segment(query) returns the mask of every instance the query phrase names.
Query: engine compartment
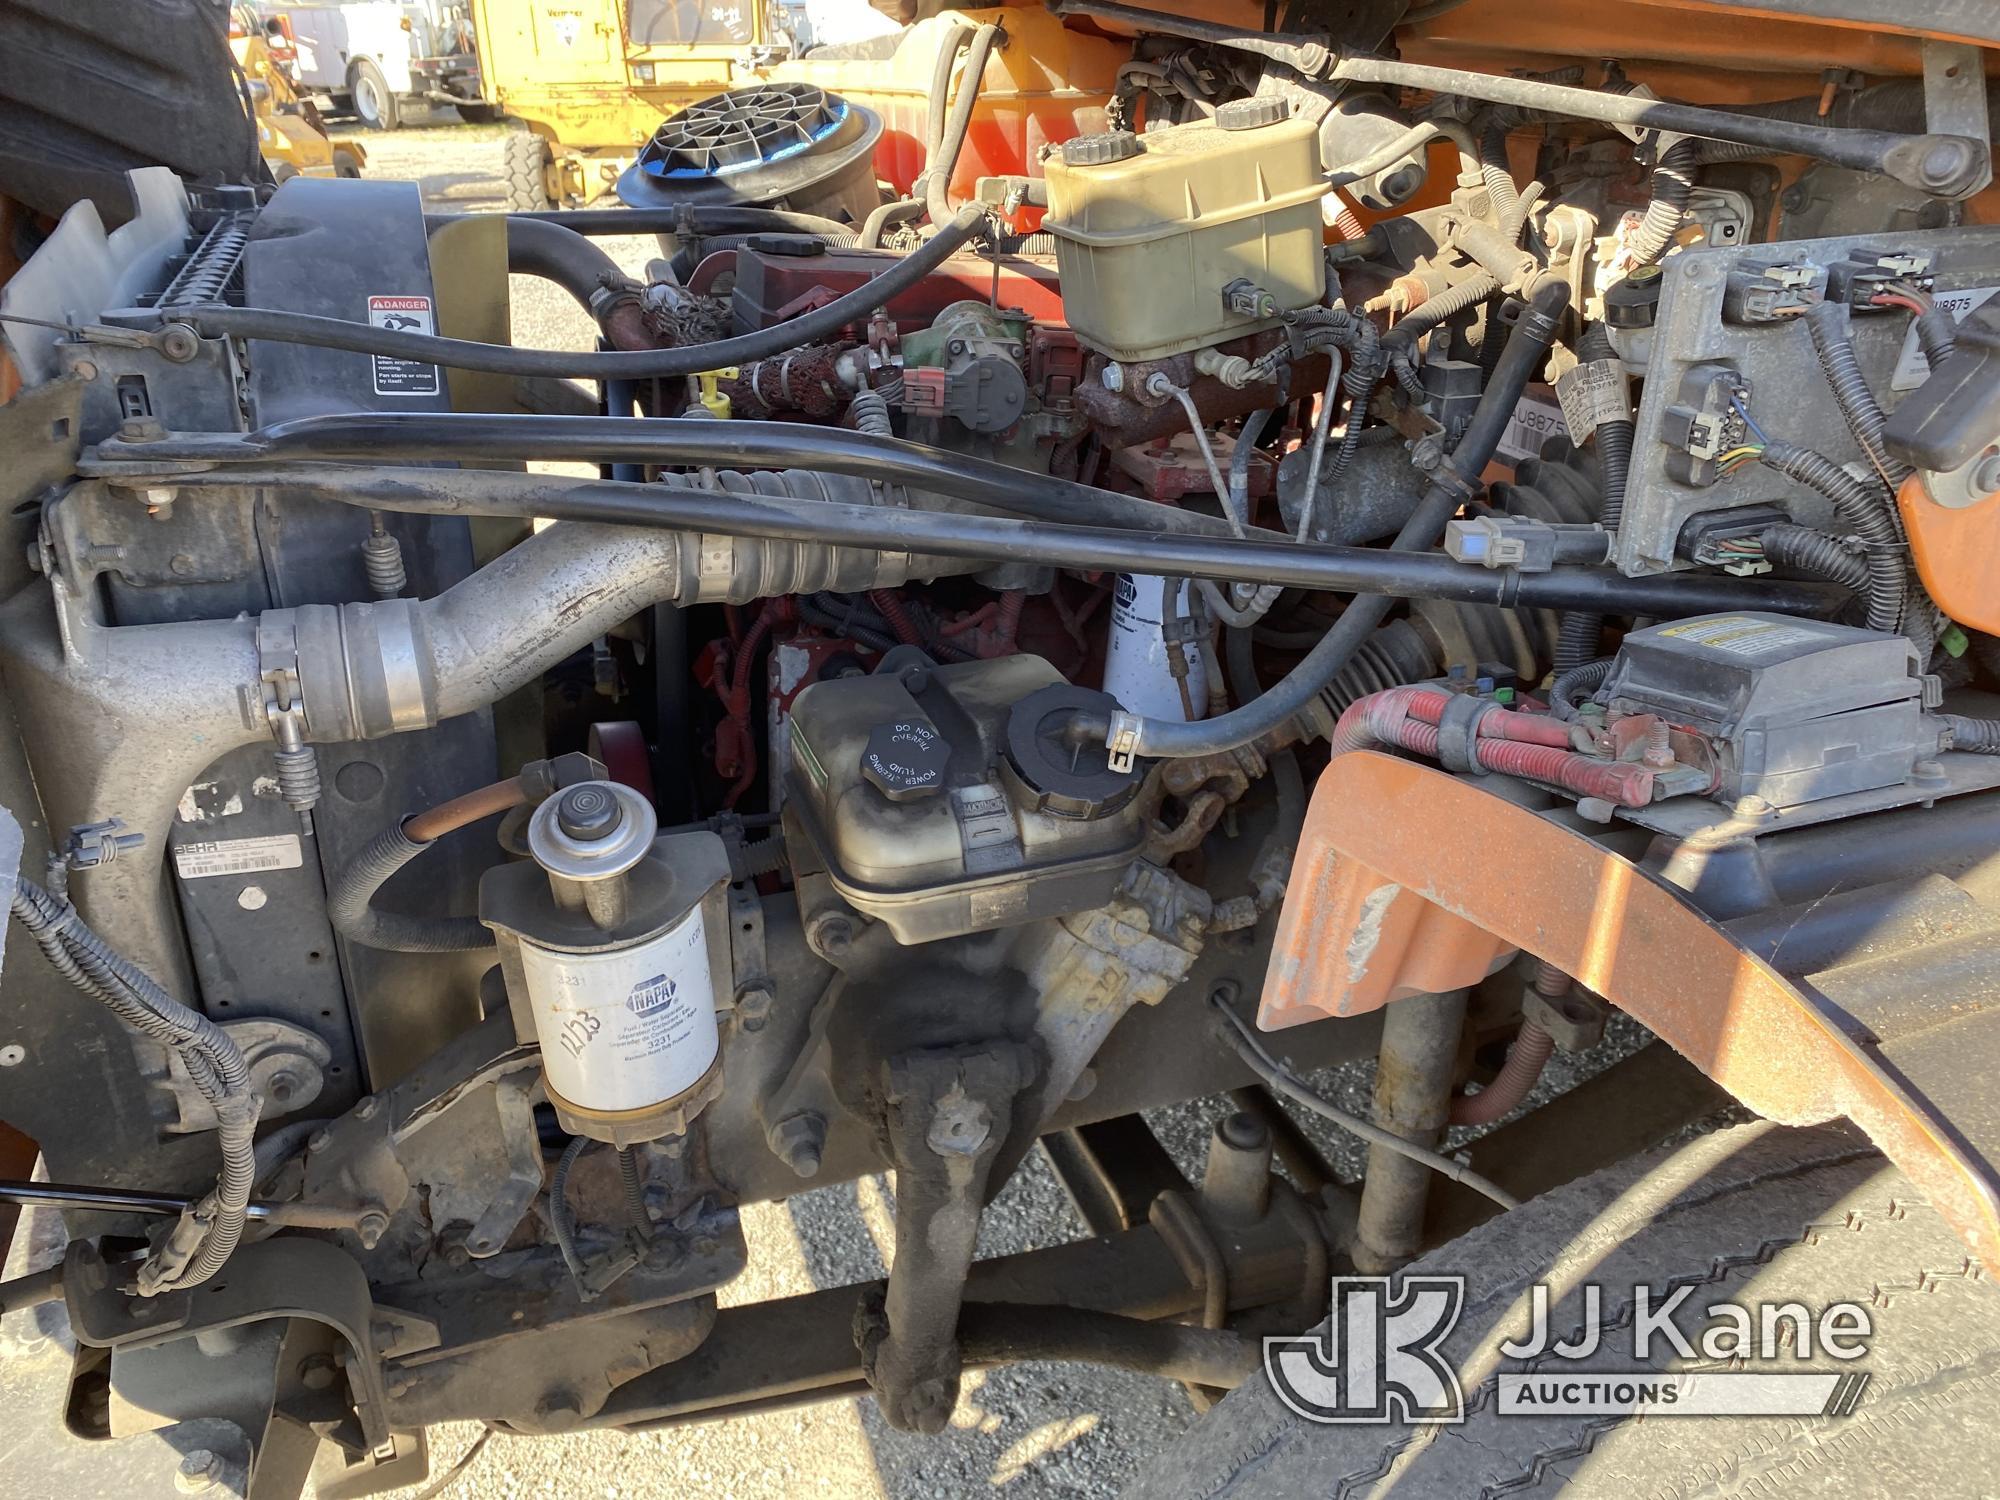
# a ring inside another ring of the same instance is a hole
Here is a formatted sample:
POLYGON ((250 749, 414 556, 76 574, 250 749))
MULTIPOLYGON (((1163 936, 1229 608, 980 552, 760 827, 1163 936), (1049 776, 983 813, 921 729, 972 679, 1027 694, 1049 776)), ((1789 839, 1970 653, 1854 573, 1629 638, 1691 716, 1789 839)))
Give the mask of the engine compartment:
MULTIPOLYGON (((1206 1175, 1087 1216, 1101 1238, 1018 1266, 975 1259, 981 1209, 1039 1140, 1106 1141, 1147 1106, 1273 1083, 1256 1029, 1283 1035, 1284 1075, 1393 1050, 1372 1010, 1397 993, 1461 996, 1410 1120, 1377 1095, 1391 1154, 1425 1163, 1458 1105, 1502 1113, 1492 1039, 1588 1049, 1614 1003, 1505 943, 1439 955, 1418 983, 1357 953, 1346 991, 1300 997, 1278 927, 1326 896, 1291 877, 1327 760, 1361 751, 1411 756, 1611 844, 1735 918, 1778 903, 1758 852, 1850 819, 1971 816, 2000 781, 1992 555, 2000 325, 1984 50, 1967 40, 1854 34, 1851 69, 1749 69, 1719 101, 1637 22, 1630 51, 1531 20, 1508 69, 1474 67, 1449 15, 1330 37, 1067 0, 1065 23, 1133 43, 1108 103, 961 202, 946 129, 899 214, 827 220, 790 202, 499 216, 430 215, 415 184, 312 180, 189 189, 162 167, 131 175, 135 217, 108 233, 92 205, 71 209, 0 291, 0 327, 23 390, 0 414, 16 470, 0 661, 17 734, 0 799, 29 836, 5 1008, 26 1052, 0 1114, 40 1145, 69 1239, 62 1290, 107 1391, 158 1419, 196 1416, 220 1317, 192 1293, 309 1280, 358 1304, 307 1310, 338 1387, 270 1376, 268 1398, 339 1449, 356 1495, 413 1479, 425 1426, 476 1417, 518 1434, 691 1419, 866 1386, 895 1427, 940 1432, 969 1366, 1055 1348, 1065 1282, 1098 1279, 1084 1310, 1238 1336, 1135 1365, 1196 1383, 1324 1313, 1328 1265, 1387 1271, 1423 1245, 1425 1174, 1307 1183, 1271 1093, 1213 1140, 1206 1175), (791 1342, 714 1297, 746 1264, 739 1206, 886 1169, 896 1173, 894 1267, 791 1342), (515 350, 505 343, 507 272, 556 281, 596 322, 596 351, 515 350), (635 277, 591 242, 612 230, 660 232, 661 256, 635 277), (998 1333, 989 1303, 1046 1307, 998 1333)), ((1454 1179, 1511 1205, 1481 1157, 1454 1179)))

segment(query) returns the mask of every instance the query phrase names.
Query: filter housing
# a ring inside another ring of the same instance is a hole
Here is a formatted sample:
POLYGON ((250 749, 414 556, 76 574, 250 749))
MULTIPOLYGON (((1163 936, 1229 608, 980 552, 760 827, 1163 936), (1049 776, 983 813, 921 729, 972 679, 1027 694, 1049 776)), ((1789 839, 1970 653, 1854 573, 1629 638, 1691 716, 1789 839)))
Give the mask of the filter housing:
MULTIPOLYGON (((650 807, 626 787, 620 802, 645 808, 646 824, 634 859, 614 873, 596 877, 622 884, 614 900, 597 890, 584 902, 584 881, 555 867, 564 863, 532 822, 529 843, 539 862, 518 862, 489 869, 480 886, 480 919, 493 930, 518 1035, 541 1045, 547 1094, 564 1130, 621 1146, 685 1131, 692 1117, 721 1090, 717 998, 731 987, 725 903, 730 861, 720 837, 705 831, 654 837, 650 807)), ((556 801, 538 808, 535 823, 554 823, 556 801)))

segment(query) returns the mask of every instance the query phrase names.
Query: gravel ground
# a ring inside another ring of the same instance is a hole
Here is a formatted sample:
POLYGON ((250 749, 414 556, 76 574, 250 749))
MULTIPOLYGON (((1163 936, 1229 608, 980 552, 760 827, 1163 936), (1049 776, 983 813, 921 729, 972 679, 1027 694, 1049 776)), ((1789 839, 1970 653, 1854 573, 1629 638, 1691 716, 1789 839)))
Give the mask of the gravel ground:
MULTIPOLYGON (((751 1417, 726 1424, 628 1436, 602 1433, 520 1441, 497 1437, 448 1492, 464 1497, 579 1497, 638 1500, 700 1492, 736 1500, 802 1495, 921 1497, 969 1495, 1000 1487, 1011 1497, 1114 1496, 1141 1460, 1184 1429, 1195 1413, 1180 1388, 1142 1376, 1070 1366, 1026 1365, 968 1376, 948 1433, 921 1439, 890 1430, 869 1398, 751 1417)), ((753 1302, 882 1276, 893 1239, 891 1182, 877 1176, 743 1211, 751 1256, 745 1275, 721 1291, 723 1305, 753 1302)), ((500 209, 501 128, 438 125, 386 135, 363 133, 370 177, 417 180, 430 208, 467 211, 500 209)), ((978 1254, 991 1257, 1061 1243, 1087 1234, 1040 1151, 1031 1155, 986 1214, 978 1254)), ((542 347, 589 348, 593 327, 575 303, 545 282, 515 276, 512 287, 515 342, 542 347)), ((1149 1122, 1188 1175, 1197 1175, 1209 1132, 1230 1105, 1218 1097, 1148 1113, 1149 1122)), ((1556 1057, 1532 1103, 1566 1089, 1644 1044, 1642 1028, 1618 1018, 1600 1048, 1585 1058, 1556 1057)), ((1366 1110, 1374 1066, 1363 1062, 1316 1076, 1316 1087, 1349 1109, 1366 1110)), ((1359 1176, 1363 1150, 1315 1118, 1304 1127, 1343 1176, 1359 1176)), ((478 1426, 459 1423, 433 1432, 433 1473, 441 1473, 476 1439, 478 1426)), ((597 243, 636 275, 658 251, 650 237, 598 239, 597 243)))

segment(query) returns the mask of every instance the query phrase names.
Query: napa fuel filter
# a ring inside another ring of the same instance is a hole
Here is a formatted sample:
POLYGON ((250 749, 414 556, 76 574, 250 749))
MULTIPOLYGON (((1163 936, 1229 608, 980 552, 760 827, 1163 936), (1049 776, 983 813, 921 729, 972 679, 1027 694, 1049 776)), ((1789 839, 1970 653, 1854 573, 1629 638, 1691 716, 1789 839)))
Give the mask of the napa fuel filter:
POLYGON ((684 1131, 689 1120, 721 1087, 717 995, 728 992, 725 924, 705 909, 719 906, 729 870, 721 839, 705 832, 658 838, 654 810, 640 794, 615 782, 597 781, 572 786, 537 807, 525 836, 534 862, 497 867, 481 880, 481 919, 496 932, 518 1031, 526 1019, 541 1050, 548 1097, 566 1131, 622 1145, 684 1131))

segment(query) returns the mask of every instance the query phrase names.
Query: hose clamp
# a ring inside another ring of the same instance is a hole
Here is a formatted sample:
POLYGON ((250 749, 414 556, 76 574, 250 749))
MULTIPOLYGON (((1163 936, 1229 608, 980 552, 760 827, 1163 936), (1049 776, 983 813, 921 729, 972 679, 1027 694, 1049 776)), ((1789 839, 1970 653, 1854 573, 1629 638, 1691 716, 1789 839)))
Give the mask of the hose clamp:
POLYGON ((1490 700, 1462 694, 1449 694, 1438 723, 1437 755, 1441 763, 1447 770, 1459 775, 1487 775, 1487 769, 1479 763, 1477 751, 1480 724, 1489 712, 1498 711, 1499 705, 1490 700))
POLYGON ((1120 709, 1112 714, 1106 741, 1109 770, 1125 774, 1133 769, 1138 749, 1142 720, 1120 709))

